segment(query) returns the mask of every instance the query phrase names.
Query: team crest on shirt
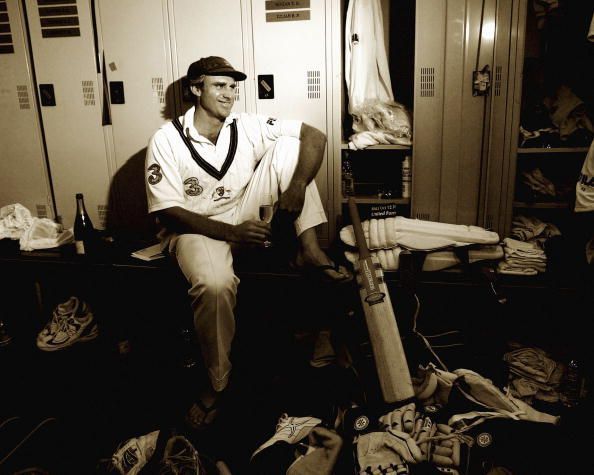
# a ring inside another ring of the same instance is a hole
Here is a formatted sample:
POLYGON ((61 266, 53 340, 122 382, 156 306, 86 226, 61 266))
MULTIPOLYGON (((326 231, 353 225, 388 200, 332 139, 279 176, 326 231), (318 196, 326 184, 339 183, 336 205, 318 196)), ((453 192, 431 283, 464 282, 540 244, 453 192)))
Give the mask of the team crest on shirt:
POLYGON ((157 164, 153 164, 148 167, 148 169, 149 175, 147 179, 149 184, 151 185, 155 185, 159 183, 163 177, 162 173, 161 172, 161 167, 157 164))
POLYGON ((218 186, 213 192, 211 197, 215 202, 218 201, 225 199, 230 199, 230 195, 231 191, 232 190, 226 189, 222 186, 218 186))
POLYGON ((187 178, 184 182, 184 190, 187 195, 192 196, 197 196, 203 193, 203 187, 199 185, 198 179, 194 177, 190 177, 192 178, 187 178))

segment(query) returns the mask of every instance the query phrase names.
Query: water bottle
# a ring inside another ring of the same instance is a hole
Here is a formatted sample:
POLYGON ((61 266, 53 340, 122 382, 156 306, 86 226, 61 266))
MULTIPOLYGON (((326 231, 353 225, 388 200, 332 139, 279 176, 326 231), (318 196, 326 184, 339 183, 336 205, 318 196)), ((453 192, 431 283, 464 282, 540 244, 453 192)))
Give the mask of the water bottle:
POLYGON ((354 195, 354 177, 353 175, 351 159, 348 156, 343 159, 342 166, 342 193, 343 197, 354 195))
POLYGON ((402 161, 402 192, 401 194, 402 198, 410 198, 411 194, 412 173, 411 164, 411 157, 406 155, 402 161))
POLYGON ((572 359, 567 366, 563 387, 564 403, 566 407, 574 407, 578 405, 580 400, 582 385, 581 369, 578 360, 572 359))

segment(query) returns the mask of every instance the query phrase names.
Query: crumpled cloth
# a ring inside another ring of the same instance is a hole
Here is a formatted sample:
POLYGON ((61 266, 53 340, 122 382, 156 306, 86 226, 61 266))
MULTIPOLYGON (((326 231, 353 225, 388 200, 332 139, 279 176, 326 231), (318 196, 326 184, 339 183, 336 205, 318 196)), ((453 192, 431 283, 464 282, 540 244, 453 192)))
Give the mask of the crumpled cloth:
POLYGON ((529 401, 533 398, 553 403, 559 401, 559 390, 564 371, 564 365, 553 360, 540 348, 518 348, 504 354, 503 358, 509 367, 509 389, 512 395, 523 399, 529 401))
POLYGON ((31 251, 37 249, 55 248, 65 244, 73 242, 74 238, 72 229, 64 230, 61 224, 56 223, 50 219, 33 217, 28 209, 20 204, 16 203, 0 208, 0 239, 7 238, 14 240, 19 240, 20 250, 25 251, 31 251))
POLYGON ((586 107, 582 99, 575 95, 573 91, 568 86, 562 85, 558 89, 555 97, 545 99, 545 104, 550 112, 550 117, 554 125, 559 128, 560 140, 564 140, 579 128, 584 128, 594 133, 594 127, 590 119, 586 113, 586 107))
POLYGON ((355 150, 378 144, 394 144, 406 146, 412 145, 412 130, 410 114, 404 105, 392 100, 367 99, 357 106, 352 108, 351 113, 353 120, 353 127, 354 134, 350 137, 349 148, 355 150))
POLYGON ((29 210, 21 204, 18 203, 12 204, 0 208, 0 239, 9 238, 15 240, 20 238, 25 229, 31 226, 33 219, 29 210))

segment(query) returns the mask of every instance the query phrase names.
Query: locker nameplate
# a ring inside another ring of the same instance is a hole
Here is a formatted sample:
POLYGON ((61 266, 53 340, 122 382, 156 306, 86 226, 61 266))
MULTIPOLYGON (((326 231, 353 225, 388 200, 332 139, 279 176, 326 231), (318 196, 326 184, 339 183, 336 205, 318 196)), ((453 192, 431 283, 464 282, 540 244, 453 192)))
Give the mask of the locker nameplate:
POLYGON ((276 12, 266 13, 266 22, 296 21, 306 20, 310 20, 310 10, 301 10, 297 11, 276 12))
POLYGON ((60 17, 42 18, 40 19, 42 27, 47 27, 68 26, 79 26, 79 20, 77 16, 71 16, 69 17, 60 17))
POLYGON ((10 54, 14 53, 14 49, 13 45, 0 45, 0 54, 10 54))
POLYGON ((69 37, 80 36, 80 28, 56 28, 54 29, 42 29, 42 37, 46 38, 69 37))
POLYGON ((37 2, 38 6, 58 5, 69 4, 75 4, 77 0, 38 0, 37 2))
POLYGON ((268 10, 294 9, 305 8, 310 8, 310 0, 267 0, 265 4, 265 9, 268 10))
POLYGON ((77 15, 78 13, 76 5, 74 6, 47 7, 39 7, 39 17, 56 16, 62 16, 77 15))

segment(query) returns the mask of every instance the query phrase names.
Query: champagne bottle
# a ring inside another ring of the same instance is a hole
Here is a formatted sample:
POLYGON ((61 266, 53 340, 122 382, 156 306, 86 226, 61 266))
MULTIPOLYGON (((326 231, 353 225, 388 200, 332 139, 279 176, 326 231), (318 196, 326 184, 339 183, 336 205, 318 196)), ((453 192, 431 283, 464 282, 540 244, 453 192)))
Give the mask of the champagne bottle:
POLYGON ((84 255, 89 253, 95 233, 95 230, 85 207, 84 198, 82 193, 76 193, 76 204, 77 208, 74 226, 74 236, 76 253, 80 255, 84 255))

